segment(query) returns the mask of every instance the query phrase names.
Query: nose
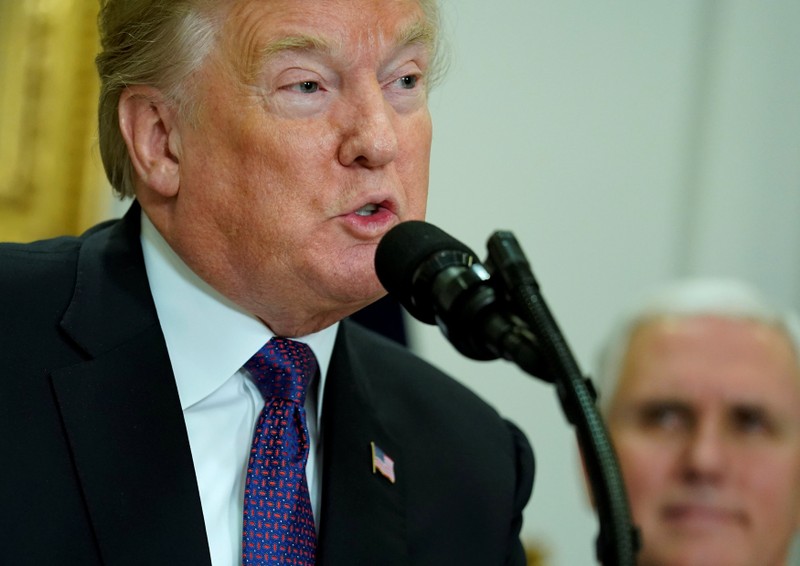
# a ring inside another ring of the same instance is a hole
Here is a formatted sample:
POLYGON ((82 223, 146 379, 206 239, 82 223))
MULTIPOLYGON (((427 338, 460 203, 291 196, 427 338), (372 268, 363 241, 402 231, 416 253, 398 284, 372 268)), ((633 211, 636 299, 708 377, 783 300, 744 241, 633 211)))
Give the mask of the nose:
POLYGON ((341 164, 348 167, 356 164, 368 168, 378 168, 390 163, 396 158, 398 151, 398 140, 394 122, 395 110, 385 98, 379 84, 375 83, 361 89, 359 93, 348 102, 348 109, 343 127, 344 135, 340 145, 338 158, 341 164))
POLYGON ((724 434, 717 423, 709 421, 701 421, 687 438, 684 457, 684 476, 689 481, 700 483, 714 483, 723 475, 727 465, 726 458, 726 448, 724 434))

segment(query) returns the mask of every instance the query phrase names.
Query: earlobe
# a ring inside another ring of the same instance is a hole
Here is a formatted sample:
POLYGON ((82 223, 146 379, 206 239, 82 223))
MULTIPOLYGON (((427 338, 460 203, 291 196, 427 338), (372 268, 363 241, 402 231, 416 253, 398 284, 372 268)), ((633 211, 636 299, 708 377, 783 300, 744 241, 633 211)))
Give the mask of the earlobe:
POLYGON ((121 133, 126 143, 131 161, 139 181, 137 190, 150 190, 165 198, 176 196, 179 188, 179 174, 180 136, 174 120, 174 111, 157 88, 141 85, 136 85, 127 88, 121 93, 118 110, 121 133))

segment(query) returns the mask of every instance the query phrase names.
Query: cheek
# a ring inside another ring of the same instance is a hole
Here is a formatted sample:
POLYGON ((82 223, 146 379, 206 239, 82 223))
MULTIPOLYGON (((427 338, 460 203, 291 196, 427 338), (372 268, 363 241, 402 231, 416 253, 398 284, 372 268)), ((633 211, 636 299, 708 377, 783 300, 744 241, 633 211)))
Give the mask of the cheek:
POLYGON ((428 156, 419 156, 405 161, 398 168, 398 173, 401 179, 404 192, 408 207, 407 214, 405 219, 424 219, 427 206, 429 177, 428 174, 428 156))
POLYGON ((238 156, 237 170, 230 178, 236 178, 226 190, 230 191, 230 198, 237 198, 245 208, 242 213, 252 218, 255 226, 267 223, 269 231, 280 231, 280 225, 296 224, 298 230, 310 220, 310 212, 322 209, 332 178, 328 169, 323 164, 322 149, 317 146, 300 144, 295 136, 281 136, 252 146, 238 156))
POLYGON ((781 469, 773 462, 767 461, 756 470, 752 468, 747 474, 749 485, 740 485, 742 504, 746 506, 752 518, 752 524, 763 544, 782 545, 784 540, 800 527, 800 470, 795 469, 791 472, 785 468, 781 469))
POLYGON ((785 513, 795 518, 795 523, 800 517, 800 462, 796 457, 790 460, 771 458, 769 454, 755 455, 751 454, 741 460, 744 467, 740 473, 741 490, 751 494, 753 499, 751 503, 755 511, 768 509, 770 514, 774 513, 777 509, 783 508, 785 513))
POLYGON ((655 446, 651 443, 623 440, 617 443, 617 452, 631 506, 642 511, 654 500, 658 500, 667 487, 670 470, 672 466, 670 452, 662 447, 655 446))
POLYGON ((414 177, 427 179, 428 175, 431 147, 431 138, 432 130, 430 118, 426 112, 401 124, 398 129, 399 149, 398 161, 401 167, 414 177))

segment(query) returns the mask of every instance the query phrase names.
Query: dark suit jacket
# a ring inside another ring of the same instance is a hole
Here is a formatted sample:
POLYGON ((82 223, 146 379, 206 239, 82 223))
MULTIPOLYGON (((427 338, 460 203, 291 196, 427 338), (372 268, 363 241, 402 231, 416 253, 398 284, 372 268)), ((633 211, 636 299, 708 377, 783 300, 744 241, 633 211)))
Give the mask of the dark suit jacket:
MULTIPOLYGON (((139 241, 139 209, 135 204, 124 220, 102 224, 79 238, 62 238, 25 245, 0 245, 0 501, 0 562, 9 564, 210 565, 204 524, 189 444, 167 351, 148 286, 139 241)), ((323 412, 324 469, 318 565, 462 565, 525 564, 518 537, 522 511, 533 485, 533 456, 522 434, 466 389, 396 345, 348 321, 342 321, 327 379, 323 412), (370 442, 376 442, 395 462, 396 484, 372 471, 370 442)))

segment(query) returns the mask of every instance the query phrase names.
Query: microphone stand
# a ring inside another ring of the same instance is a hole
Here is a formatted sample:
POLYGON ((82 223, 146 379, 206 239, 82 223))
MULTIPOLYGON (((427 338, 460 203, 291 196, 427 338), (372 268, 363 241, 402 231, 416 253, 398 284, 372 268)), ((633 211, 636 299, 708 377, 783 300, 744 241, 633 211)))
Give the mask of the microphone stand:
POLYGON ((596 394, 590 380, 584 377, 539 290, 539 286, 519 245, 511 232, 499 231, 493 234, 488 243, 489 256, 485 264, 491 275, 490 281, 499 297, 506 301, 511 312, 528 325, 535 336, 535 346, 543 358, 548 375, 535 375, 525 367, 519 366, 529 374, 554 383, 565 416, 576 429, 576 434, 584 459, 598 513, 600 529, 596 543, 596 555, 601 564, 608 566, 635 566, 639 545, 638 532, 632 522, 625 490, 616 456, 604 425, 595 405, 596 394))

